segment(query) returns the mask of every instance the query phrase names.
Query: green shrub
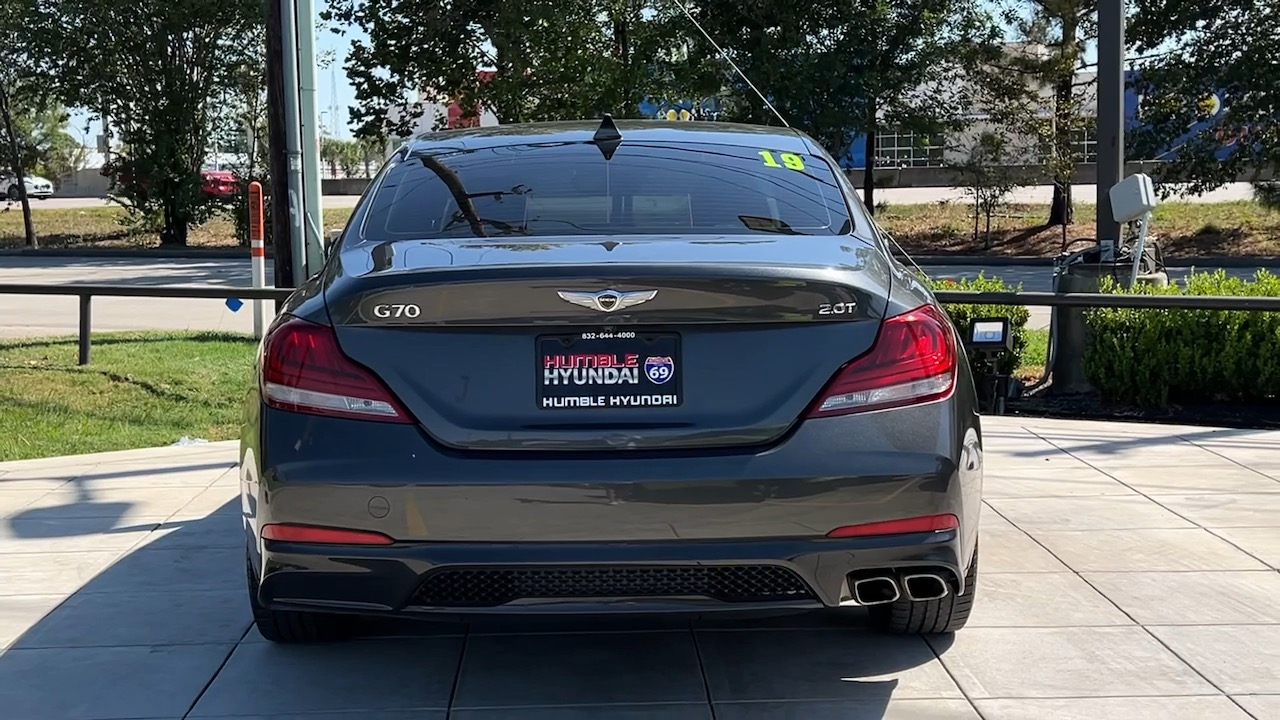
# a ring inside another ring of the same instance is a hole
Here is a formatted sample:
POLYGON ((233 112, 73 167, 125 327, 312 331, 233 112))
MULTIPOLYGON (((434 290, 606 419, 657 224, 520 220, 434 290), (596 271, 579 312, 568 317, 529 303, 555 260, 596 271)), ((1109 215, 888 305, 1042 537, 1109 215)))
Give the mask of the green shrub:
MULTIPOLYGON (((1013 341, 1013 353, 1005 356, 998 362, 998 370, 1004 374, 1012 375, 1021 364, 1021 358, 1026 347, 1025 326, 1029 319, 1029 310, 1023 306, 1010 306, 967 304, 945 304, 944 308, 962 336, 967 331, 971 319, 986 317, 1009 317, 1013 341)), ((1022 290, 1021 284, 1015 287, 1009 286, 1000 278, 988 278, 981 272, 977 278, 957 280, 925 278, 927 284, 933 291, 964 291, 1017 292, 1022 290)), ((970 363, 976 376, 988 371, 987 362, 976 355, 970 354, 970 363)))
MULTIPOLYGON (((1090 383, 1106 399, 1149 407, 1160 407, 1175 403, 1223 401, 1261 401, 1280 397, 1280 312, 1161 309, 1090 308, 1084 312, 1089 335, 1084 356, 1085 370, 1090 383)), ((1280 277, 1260 269, 1252 280, 1230 277, 1220 269, 1213 273, 1192 273, 1184 286, 1121 288, 1110 278, 1104 278, 1102 292, 1215 296, 1280 296, 1280 277)))

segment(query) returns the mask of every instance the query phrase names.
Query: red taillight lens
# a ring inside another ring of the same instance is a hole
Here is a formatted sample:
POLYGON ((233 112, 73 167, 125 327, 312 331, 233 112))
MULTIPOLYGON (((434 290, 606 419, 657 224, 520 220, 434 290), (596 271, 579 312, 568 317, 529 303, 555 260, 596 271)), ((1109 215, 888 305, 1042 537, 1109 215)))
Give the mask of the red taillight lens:
POLYGON ((933 305, 925 305, 884 321, 875 344, 871 350, 844 366, 827 385, 809 410, 808 417, 822 417, 868 411, 932 401, 947 396, 954 389, 958 357, 955 335, 949 320, 933 305))
POLYGON ((386 386, 370 371, 346 357, 341 350, 332 328, 291 317, 273 328, 265 341, 261 366, 262 396, 267 405, 289 411, 397 423, 412 423, 412 419, 386 386))
POLYGON ((378 532, 289 524, 268 524, 263 527, 261 532, 263 539, 276 541, 321 544, 358 545, 392 545, 395 541, 391 538, 378 532))
POLYGON ((827 538, 845 538, 931 532, 944 532, 958 529, 959 525, 957 516, 950 514, 939 514, 840 527, 828 532, 827 538))

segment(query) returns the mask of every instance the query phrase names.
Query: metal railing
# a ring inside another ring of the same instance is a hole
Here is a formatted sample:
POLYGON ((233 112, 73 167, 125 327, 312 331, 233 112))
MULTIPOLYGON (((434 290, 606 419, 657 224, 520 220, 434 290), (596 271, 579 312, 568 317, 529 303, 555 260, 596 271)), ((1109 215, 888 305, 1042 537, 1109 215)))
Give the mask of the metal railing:
POLYGON ((291 288, 267 288, 200 286, 145 286, 114 284, 0 284, 0 294, 18 295, 75 296, 79 297, 79 365, 86 365, 90 362, 92 303, 93 297, 131 297, 197 299, 214 299, 271 300, 279 302, 286 299, 295 291, 291 288))
POLYGON ((1280 297, 1256 296, 1209 296, 1189 295, 1085 293, 951 291, 935 291, 934 295, 942 304, 967 304, 1019 306, 1070 307, 1076 308, 1103 307, 1147 309, 1247 310, 1254 311, 1280 311, 1280 297))
MULTIPOLYGON (((1280 297, 1248 296, 1196 296, 1190 295, 1022 292, 936 291, 935 295, 942 304, 961 304, 1064 307, 1107 307, 1157 309, 1239 310, 1280 312, 1280 297)), ((146 286, 111 284, 0 284, 0 294, 16 295, 75 296, 79 297, 79 364, 84 365, 90 362, 92 297, 134 297, 200 299, 285 300, 295 291, 290 288, 262 288, 206 286, 146 286)))

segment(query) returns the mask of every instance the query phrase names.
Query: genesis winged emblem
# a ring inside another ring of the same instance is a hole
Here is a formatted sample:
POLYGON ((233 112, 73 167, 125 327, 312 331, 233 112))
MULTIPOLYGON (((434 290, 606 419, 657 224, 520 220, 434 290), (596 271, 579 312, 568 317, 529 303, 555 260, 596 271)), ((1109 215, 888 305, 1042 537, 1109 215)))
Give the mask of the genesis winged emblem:
POLYGON ((563 300, 576 305, 608 313, 635 306, 653 299, 657 294, 658 290, 651 290, 624 292, 611 289, 596 292, 566 291, 557 291, 558 296, 563 300))

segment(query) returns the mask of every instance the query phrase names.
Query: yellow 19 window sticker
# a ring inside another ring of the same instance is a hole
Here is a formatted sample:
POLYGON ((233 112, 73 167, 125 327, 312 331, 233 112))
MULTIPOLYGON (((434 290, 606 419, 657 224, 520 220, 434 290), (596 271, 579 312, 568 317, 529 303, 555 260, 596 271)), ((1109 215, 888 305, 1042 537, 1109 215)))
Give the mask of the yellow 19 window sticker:
POLYGON ((802 157, 793 153, 780 153, 776 159, 774 153, 768 150, 762 150, 758 153, 763 159, 763 164, 768 167, 777 168, 786 168, 798 171, 802 171, 806 168, 802 157), (778 162, 780 157, 781 163, 778 162))

